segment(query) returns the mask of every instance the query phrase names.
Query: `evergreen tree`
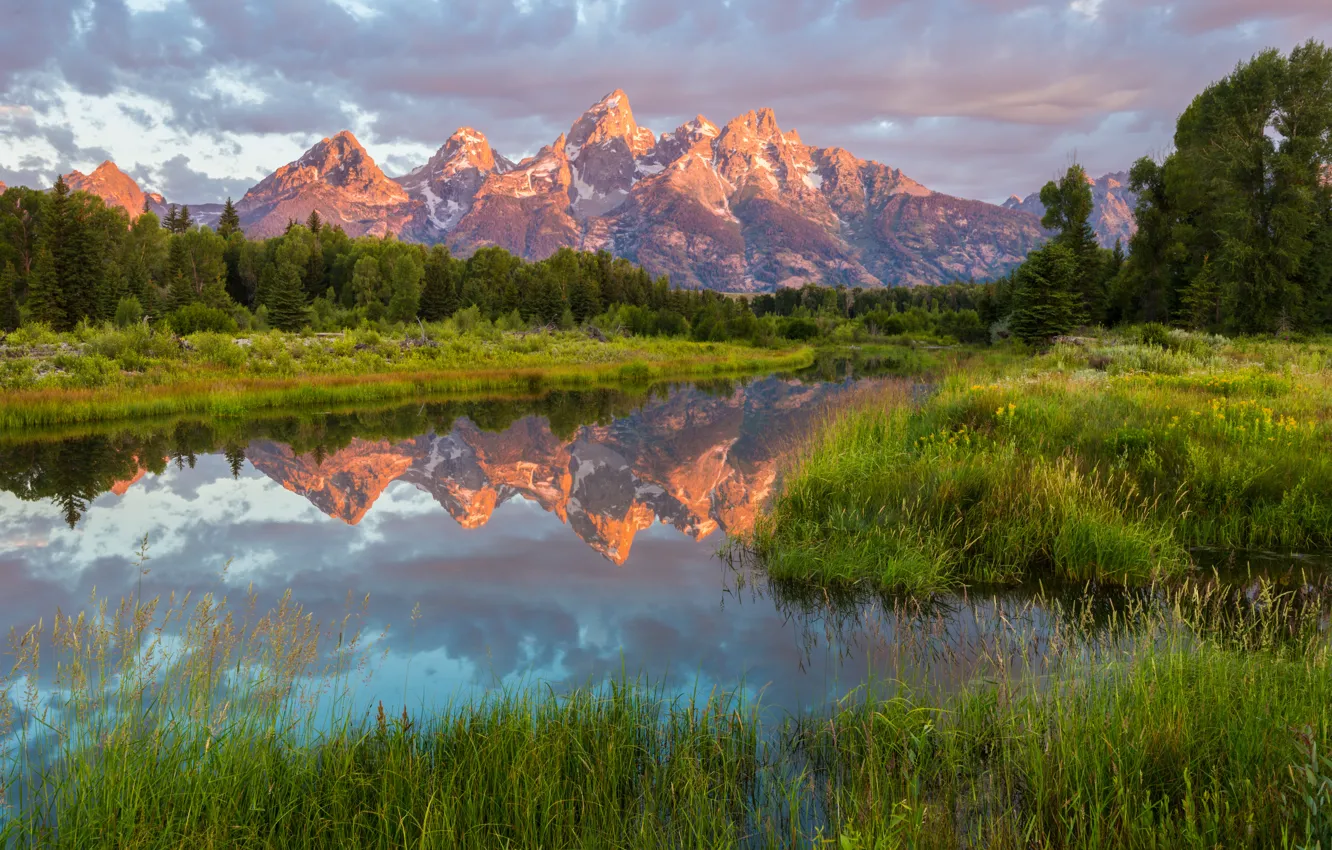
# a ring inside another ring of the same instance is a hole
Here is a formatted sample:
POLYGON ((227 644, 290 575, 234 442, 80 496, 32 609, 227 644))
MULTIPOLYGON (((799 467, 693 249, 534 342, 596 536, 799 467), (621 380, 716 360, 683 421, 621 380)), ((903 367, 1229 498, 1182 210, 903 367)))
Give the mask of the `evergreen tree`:
POLYGON ((3 268, 0 272, 0 331, 11 332, 17 329, 20 323, 20 315, 15 293, 18 281, 17 271, 11 262, 6 261, 3 268))
POLYGON ((578 275, 571 284, 569 288, 569 305, 576 322, 583 322, 600 313, 602 309, 600 295, 595 279, 584 275, 578 275))
POLYGON ((30 278, 27 300, 27 306, 33 320, 45 323, 54 328, 65 326, 65 314, 59 298, 59 291, 54 264, 50 251, 44 245, 38 251, 32 274, 30 278))
POLYGON ((167 214, 161 223, 163 228, 170 233, 174 233, 178 232, 180 217, 178 206, 172 203, 168 208, 167 214))
POLYGON ((188 205, 183 205, 180 209, 177 221, 177 228, 176 233, 184 233, 188 232, 194 228, 195 224, 191 216, 188 205))
POLYGON ((166 305, 169 310, 174 312, 192 304, 198 300, 197 294, 183 271, 177 270, 173 274, 168 290, 166 301, 166 305))
POLYGON ((269 322, 275 327, 285 331, 293 332, 301 330, 308 323, 308 311, 302 281, 302 271, 300 267, 290 263, 284 263, 276 267, 272 289, 267 302, 269 322))
POLYGON ((1048 230, 1057 230, 1056 240, 1069 249, 1077 264, 1077 275, 1074 288, 1079 300, 1079 318, 1096 323, 1102 322, 1105 316, 1104 265, 1094 231, 1090 224, 1090 216, 1095 205, 1090 183, 1084 170, 1079 164, 1073 164, 1059 180, 1047 183, 1041 190, 1040 199, 1046 210, 1041 224, 1048 230))
POLYGON ((323 225, 322 219, 317 210, 312 210, 306 222, 306 226, 315 236, 319 235, 323 225))
POLYGON ((426 259, 423 275, 423 289, 420 302, 420 316, 427 321, 441 321, 452 315, 459 308, 455 284, 450 273, 452 264, 447 247, 437 245, 432 248, 426 259))
POLYGON ((1180 318, 1190 327, 1197 329, 1220 328, 1223 320, 1222 305, 1222 292, 1217 278, 1215 266, 1205 259, 1203 265, 1190 284, 1180 294, 1180 318))
POLYGON ((227 197, 224 208, 219 219, 217 233, 227 240, 234 233, 240 232, 240 221, 238 213, 230 197, 227 197))
POLYGON ((318 230, 311 231, 315 236, 306 265, 303 276, 303 285, 308 297, 312 299, 327 290, 324 254, 318 238, 318 230))
POLYGON ((224 456, 233 475, 233 479, 238 479, 246 461, 245 447, 234 443, 228 443, 224 449, 224 456))
POLYGON ((50 293, 58 308, 58 319, 53 327, 58 330, 69 330, 83 318, 96 317, 101 301, 107 246, 99 227, 106 224, 97 215, 106 209, 100 199, 81 193, 72 195, 61 176, 52 192, 43 228, 42 241, 50 255, 53 286, 50 293))
POLYGON ((1057 336, 1066 333, 1074 326, 1077 307, 1074 289, 1079 273, 1077 257, 1068 246, 1058 241, 1053 241, 1030 255, 1015 272, 1014 310, 1010 326, 1013 333, 1022 341, 1035 346, 1046 346, 1057 336))
POLYGON ((392 283, 392 295, 387 308, 387 316, 391 321, 410 322, 416 318, 420 301, 420 282, 422 275, 422 269, 406 258, 402 258, 395 266, 392 283))

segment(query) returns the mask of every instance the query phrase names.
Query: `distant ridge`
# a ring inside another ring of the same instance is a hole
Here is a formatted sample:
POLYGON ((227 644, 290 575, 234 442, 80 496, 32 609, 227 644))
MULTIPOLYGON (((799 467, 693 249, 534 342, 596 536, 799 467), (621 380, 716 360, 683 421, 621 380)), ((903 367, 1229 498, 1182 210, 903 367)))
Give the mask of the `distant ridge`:
MULTIPOLYGON (((1112 248, 1117 240, 1121 242, 1126 252, 1129 241, 1137 229, 1134 213, 1138 196, 1128 188, 1129 180, 1127 172, 1120 171, 1107 174, 1095 179, 1089 178, 1088 182, 1092 185, 1094 204, 1090 222, 1102 247, 1112 248)), ((1005 208, 1031 213, 1039 219, 1046 211, 1037 191, 1022 199, 1015 195, 1003 204, 1005 208)))
MULTIPOLYGON (((325 139, 251 188, 237 203, 243 228, 254 238, 280 234, 290 220, 303 221, 314 211, 352 236, 392 234, 404 240, 446 244, 463 255, 492 244, 529 259, 540 259, 563 247, 611 251, 683 286, 752 293, 811 282, 847 286, 917 285, 996 277, 1011 269, 1046 238, 1027 199, 1005 207, 936 193, 891 167, 857 157, 844 149, 807 146, 795 130, 782 131, 771 108, 749 112, 720 127, 701 115, 660 136, 636 122, 626 94, 618 89, 595 103, 549 146, 516 164, 497 153, 480 130, 464 127, 453 133, 427 162, 403 176, 390 179, 349 131, 325 139)), ((110 162, 105 181, 88 178, 83 187, 128 208, 139 188, 110 162)), ((190 207, 197 221, 212 223, 220 206, 190 207)))

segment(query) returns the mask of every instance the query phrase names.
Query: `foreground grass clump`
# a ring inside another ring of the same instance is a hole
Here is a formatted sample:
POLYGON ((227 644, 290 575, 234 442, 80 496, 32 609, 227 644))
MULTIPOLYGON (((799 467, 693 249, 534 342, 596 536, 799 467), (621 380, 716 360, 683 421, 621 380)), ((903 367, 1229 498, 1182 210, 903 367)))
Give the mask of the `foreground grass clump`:
POLYGON ((834 709, 774 723, 739 699, 716 695, 675 698, 633 681, 561 693, 542 685, 428 713, 378 709, 363 717, 349 707, 346 687, 368 657, 350 617, 326 632, 287 597, 264 616, 234 616, 224 600, 106 604, 14 637, 17 667, 3 683, 4 770, 7 812, 0 813, 0 846, 154 847, 211 846, 636 847, 1308 847, 1332 837, 1332 682, 1324 596, 1192 587, 1155 593, 1090 630, 1076 612, 1050 605, 1051 623, 1039 631, 1003 617, 1001 642, 1013 655, 950 697, 928 698, 882 685, 855 693, 834 709), (54 680, 42 678, 42 658, 57 665, 54 680))
POLYGON ((875 397, 828 425, 789 480, 755 537, 754 547, 775 579, 870 583, 884 589, 924 592, 963 582, 1012 582, 1032 578, 1140 581, 1186 568, 1188 547, 1332 548, 1332 363, 1318 346, 1202 343, 1204 354, 1138 344, 1063 347, 1032 362, 1015 361, 990 372, 965 371, 946 380, 937 394, 915 408, 896 395, 875 397))
POLYGON ((1307 646, 1248 648, 1148 626, 1127 641, 1129 652, 1080 667, 1064 668, 1047 680, 1007 678, 939 703, 907 693, 885 700, 858 693, 827 719, 805 722, 794 740, 813 774, 824 778, 842 835, 856 835, 855 847, 1050 847, 1103 848, 1327 847, 1332 839, 1332 701, 1332 676, 1325 635, 1307 646))
POLYGON ((300 405, 384 402, 450 392, 594 386, 619 382, 644 383, 664 379, 711 376, 808 366, 814 355, 807 349, 771 350, 726 343, 698 343, 682 339, 614 336, 603 342, 578 331, 518 334, 489 329, 461 330, 449 322, 393 339, 370 329, 320 336, 263 332, 239 339, 209 332, 178 338, 164 331, 139 326, 59 335, 27 328, 6 338, 0 352, 0 428, 8 429, 182 413, 233 414, 300 405))

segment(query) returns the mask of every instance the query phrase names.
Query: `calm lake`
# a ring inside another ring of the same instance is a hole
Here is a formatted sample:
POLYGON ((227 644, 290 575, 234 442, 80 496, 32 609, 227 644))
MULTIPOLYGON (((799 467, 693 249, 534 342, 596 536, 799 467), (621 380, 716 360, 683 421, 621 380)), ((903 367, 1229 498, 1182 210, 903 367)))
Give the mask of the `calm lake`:
MULTIPOLYGON (((675 692, 740 689, 788 712, 818 707, 873 678, 953 685, 981 676, 1022 647, 1009 646, 1012 620, 1023 619, 1039 640, 1056 609, 1032 601, 1034 588, 965 593, 923 603, 807 598, 779 589, 718 554, 730 534, 745 533, 777 486, 784 465, 808 428, 849 400, 890 378, 859 379, 838 366, 818 374, 634 390, 555 393, 537 398, 475 400, 376 410, 319 411, 249 420, 178 420, 31 439, 0 438, 0 628, 5 632, 86 608, 94 594, 111 598, 210 592, 239 599, 252 587, 264 609, 287 591, 323 624, 338 624, 349 610, 373 646, 373 674, 357 693, 362 704, 441 705, 497 686, 590 684, 612 676, 642 677, 675 692), (146 537, 150 559, 140 567, 136 553, 146 537)), ((1314 561, 1217 557, 1243 586, 1253 568, 1300 583, 1314 561)), ((1132 594, 1077 587, 1066 594, 1110 611, 1132 594)))

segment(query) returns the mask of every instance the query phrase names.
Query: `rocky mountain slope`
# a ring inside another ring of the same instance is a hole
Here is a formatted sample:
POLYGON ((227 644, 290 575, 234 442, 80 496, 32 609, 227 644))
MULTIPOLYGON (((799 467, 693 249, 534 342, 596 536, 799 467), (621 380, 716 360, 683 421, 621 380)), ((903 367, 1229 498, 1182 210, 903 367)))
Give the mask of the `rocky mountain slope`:
POLYGON ((400 480, 428 493, 465 529, 484 527, 500 504, 519 496, 555 515, 592 548, 619 565, 628 559, 636 534, 660 520, 699 540, 715 531, 744 532, 774 488, 782 452, 831 405, 848 396, 848 385, 811 385, 768 378, 725 398, 687 389, 607 425, 583 426, 567 441, 554 435, 544 417, 523 418, 501 432, 486 432, 467 420, 459 420, 448 434, 430 434, 400 442, 359 440, 324 458, 295 454, 285 445, 267 441, 252 441, 245 451, 254 467, 338 520, 359 524, 389 484, 400 480))
POLYGON ((413 223, 424 214, 424 204, 413 202, 401 186, 387 178, 352 134, 344 131, 315 145, 299 159, 282 167, 248 191, 236 205, 246 234, 257 239, 280 235, 290 220, 303 221, 316 209, 330 224, 342 226, 351 236, 396 234, 411 235, 413 223))
MULTIPOLYGON (((1134 214, 1138 196, 1129 189, 1128 173, 1120 171, 1107 174, 1095 179, 1087 178, 1092 187, 1094 207, 1091 217, 1091 224, 1102 247, 1112 248, 1118 239, 1127 251, 1130 238, 1137 230, 1134 214)), ((1008 209, 1030 213, 1039 219, 1045 214, 1045 208, 1036 192, 1022 199, 1015 195, 1002 205, 1008 209)))
POLYGON ((782 132, 771 109, 748 113, 720 128, 701 116, 660 137, 636 123, 626 94, 617 90, 599 101, 548 147, 515 165, 496 157, 481 133, 461 129, 426 166, 397 181, 430 211, 417 237, 447 243, 464 254, 486 245, 498 245, 530 259, 543 257, 562 247, 613 251, 680 285, 743 292, 816 282, 866 286, 931 283, 1003 273, 1043 239, 1038 222, 1028 215, 933 192, 894 169, 857 158, 843 149, 806 146, 796 131, 782 132))
POLYGON ((97 195, 109 206, 118 206, 124 209, 133 220, 143 211, 145 198, 151 210, 160 216, 165 215, 167 204, 162 195, 155 193, 144 193, 135 180, 110 161, 105 161, 90 174, 86 175, 76 170, 65 176, 65 180, 71 191, 82 191, 97 195))
MULTIPOLYGON (((748 113, 719 126, 700 116, 661 136, 637 123, 625 93, 617 90, 596 103, 551 144, 516 164, 497 153, 479 130, 461 127, 426 163, 404 176, 389 179, 349 131, 326 139, 249 190, 237 205, 245 231, 254 238, 280 234, 290 220, 304 221, 313 210, 354 236, 393 234, 405 240, 447 244, 462 255, 493 244, 529 259, 542 259, 562 247, 613 251, 682 286, 748 293, 811 282, 860 286, 928 284, 1003 274, 1046 238, 1026 201, 1007 208, 936 193, 889 166, 858 158, 844 149, 807 146, 795 130, 783 131, 770 108, 748 113)), ((87 187, 117 202, 132 200, 137 187, 111 189, 109 182, 87 187)))

